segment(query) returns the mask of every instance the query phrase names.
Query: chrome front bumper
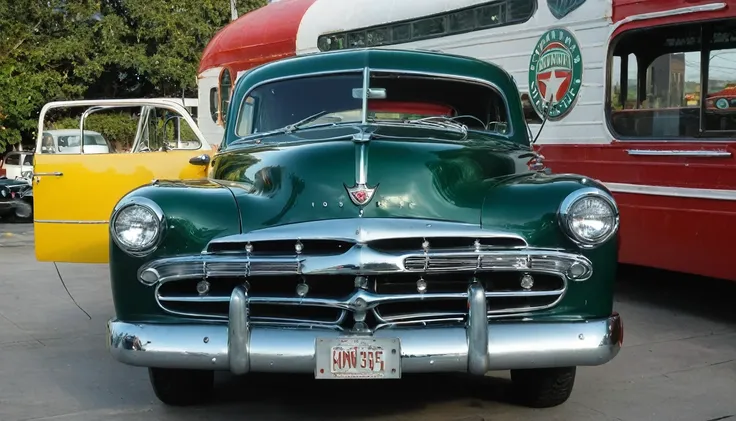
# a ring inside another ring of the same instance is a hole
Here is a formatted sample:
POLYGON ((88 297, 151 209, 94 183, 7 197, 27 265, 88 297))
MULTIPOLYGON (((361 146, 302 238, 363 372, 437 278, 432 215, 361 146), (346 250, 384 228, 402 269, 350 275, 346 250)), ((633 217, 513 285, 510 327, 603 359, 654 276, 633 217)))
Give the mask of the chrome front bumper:
MULTIPOLYGON (((403 373, 461 372, 482 375, 491 370, 600 365, 612 360, 619 352, 623 339, 623 325, 618 313, 603 319, 575 322, 489 322, 485 310, 485 296, 472 293, 469 299, 468 324, 464 327, 388 327, 372 332, 373 337, 399 338, 401 347, 401 368, 403 373)), ((142 323, 129 323, 115 319, 108 321, 108 347, 116 360, 130 365, 148 367, 223 370, 238 374, 254 372, 314 373, 316 364, 315 351, 317 338, 334 338, 350 334, 326 328, 284 328, 249 325, 247 293, 240 287, 234 290, 230 303, 229 323, 164 324, 142 323)))

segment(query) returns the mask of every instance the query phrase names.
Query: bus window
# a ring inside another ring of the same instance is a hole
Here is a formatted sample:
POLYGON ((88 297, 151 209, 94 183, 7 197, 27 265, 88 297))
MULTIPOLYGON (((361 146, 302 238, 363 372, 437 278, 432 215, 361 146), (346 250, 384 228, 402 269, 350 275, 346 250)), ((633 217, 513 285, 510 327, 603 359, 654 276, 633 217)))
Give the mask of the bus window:
POLYGON ((617 37, 612 44, 607 110, 609 126, 616 137, 623 139, 709 139, 736 136, 736 20, 650 28, 625 32, 617 37), (648 39, 648 43, 641 43, 640 39, 648 39))

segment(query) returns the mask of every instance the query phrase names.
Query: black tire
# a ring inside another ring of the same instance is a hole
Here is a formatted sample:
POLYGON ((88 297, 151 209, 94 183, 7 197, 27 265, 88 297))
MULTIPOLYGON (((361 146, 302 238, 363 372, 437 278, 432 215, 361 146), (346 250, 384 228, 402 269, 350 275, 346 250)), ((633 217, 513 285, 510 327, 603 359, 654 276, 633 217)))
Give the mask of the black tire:
POLYGON ((570 396, 573 389, 576 373, 576 367, 563 367, 561 368, 527 369, 519 370, 511 370, 511 378, 513 385, 515 397, 519 403, 525 406, 536 408, 545 408, 557 406, 567 401, 570 396))
POLYGON ((33 203, 32 199, 30 200, 24 200, 23 205, 29 207, 22 210, 17 207, 14 213, 14 219, 13 217, 14 222, 33 222, 33 218, 34 212, 33 203))
POLYGON ((214 386, 214 372, 206 370, 169 369, 159 368, 149 368, 149 378, 155 394, 158 399, 166 405, 177 406, 187 406, 205 403, 210 400, 214 386))

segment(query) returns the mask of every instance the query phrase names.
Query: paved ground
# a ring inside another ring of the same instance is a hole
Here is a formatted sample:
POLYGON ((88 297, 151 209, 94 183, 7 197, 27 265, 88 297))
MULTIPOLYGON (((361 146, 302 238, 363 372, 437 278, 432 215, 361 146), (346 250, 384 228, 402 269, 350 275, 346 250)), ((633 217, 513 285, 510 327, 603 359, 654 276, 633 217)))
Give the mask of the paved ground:
POLYGON ((625 347, 616 359, 606 366, 580 369, 572 397, 564 406, 546 410, 531 410, 511 405, 506 399, 507 375, 471 381, 455 376, 414 377, 397 382, 317 382, 305 377, 249 378, 235 379, 224 374, 218 381, 222 397, 207 408, 181 409, 164 407, 154 397, 148 383, 146 370, 117 364, 107 353, 104 343, 105 321, 113 314, 106 265, 58 265, 62 278, 77 301, 91 316, 91 320, 73 304, 63 288, 53 264, 35 262, 30 225, 0 225, 0 421, 52 420, 56 421, 209 420, 247 419, 252 420, 344 420, 348 419, 452 421, 513 420, 615 420, 712 421, 736 418, 736 284, 624 268, 619 278, 616 308, 625 317, 625 347))

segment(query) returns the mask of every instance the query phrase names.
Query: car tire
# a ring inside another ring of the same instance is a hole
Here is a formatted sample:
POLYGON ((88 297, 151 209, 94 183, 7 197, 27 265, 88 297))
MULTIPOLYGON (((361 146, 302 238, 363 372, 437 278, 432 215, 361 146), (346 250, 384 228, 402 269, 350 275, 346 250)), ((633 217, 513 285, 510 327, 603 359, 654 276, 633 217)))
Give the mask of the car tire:
POLYGON ((206 370, 171 369, 161 368, 149 368, 149 378, 155 394, 158 399, 166 405, 175 406, 187 406, 201 404, 210 400, 214 386, 214 371, 206 370))
POLYGON ((14 221, 19 222, 33 222, 33 215, 34 213, 33 202, 31 201, 24 200, 21 205, 23 207, 16 207, 14 214, 14 221))
POLYGON ((511 376, 514 392, 514 396, 518 402, 525 406, 536 408, 545 408, 557 406, 567 401, 570 396, 573 389, 576 373, 576 367, 563 367, 559 368, 528 369, 511 370, 511 376))

